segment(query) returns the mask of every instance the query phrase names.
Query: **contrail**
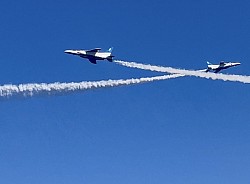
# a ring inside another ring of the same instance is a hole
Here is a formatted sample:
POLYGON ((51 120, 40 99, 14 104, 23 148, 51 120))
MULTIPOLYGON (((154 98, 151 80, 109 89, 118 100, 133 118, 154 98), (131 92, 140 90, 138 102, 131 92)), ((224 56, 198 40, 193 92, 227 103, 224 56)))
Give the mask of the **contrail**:
POLYGON ((0 86, 0 99, 2 98, 21 97, 19 96, 26 97, 31 97, 37 95, 51 95, 64 94, 74 92, 78 92, 92 89, 103 88, 120 86, 125 85, 129 85, 149 82, 170 79, 179 77, 184 75, 181 74, 175 74, 171 75, 166 75, 153 77, 149 77, 134 79, 130 79, 122 80, 124 79, 116 80, 105 80, 101 81, 85 82, 87 81, 77 83, 73 82, 69 83, 48 83, 50 84, 42 83, 39 84, 35 83, 26 84, 14 85, 4 85, 0 86))
POLYGON ((114 62, 127 67, 135 68, 153 71, 164 72, 170 73, 173 74, 181 74, 184 76, 193 76, 198 77, 215 80, 231 81, 235 82, 250 83, 250 76, 234 75, 225 74, 217 73, 213 73, 207 72, 209 73, 203 72, 206 70, 202 70, 196 71, 192 70, 176 69, 171 67, 155 66, 147 64, 143 64, 134 62, 130 62, 118 60, 114 60, 114 62))

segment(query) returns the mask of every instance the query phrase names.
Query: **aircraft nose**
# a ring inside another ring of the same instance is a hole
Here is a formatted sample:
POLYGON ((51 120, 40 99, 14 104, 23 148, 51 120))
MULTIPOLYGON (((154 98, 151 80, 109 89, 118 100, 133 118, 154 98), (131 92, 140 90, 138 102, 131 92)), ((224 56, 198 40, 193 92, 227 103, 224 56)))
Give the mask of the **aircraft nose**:
POLYGON ((64 53, 68 53, 68 54, 72 52, 69 50, 65 50, 64 53))

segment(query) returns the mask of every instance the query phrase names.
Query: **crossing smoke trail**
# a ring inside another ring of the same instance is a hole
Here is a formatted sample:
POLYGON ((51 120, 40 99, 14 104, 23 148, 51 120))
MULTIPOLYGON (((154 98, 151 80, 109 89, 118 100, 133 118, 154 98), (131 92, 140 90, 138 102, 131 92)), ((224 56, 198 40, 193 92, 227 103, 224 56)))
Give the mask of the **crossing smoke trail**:
POLYGON ((65 94, 67 93, 83 91, 92 89, 103 88, 120 86, 125 85, 129 85, 149 82, 169 79, 179 77, 184 75, 179 74, 175 74, 173 75, 167 75, 152 77, 140 78, 136 79, 116 80, 107 80, 90 82, 68 83, 52 83, 48 84, 44 83, 39 84, 33 83, 29 84, 11 85, 6 85, 0 86, 0 99, 3 98, 18 97, 22 96, 23 97, 30 97, 36 95, 50 95, 65 94))
POLYGON ((208 73, 204 72, 204 70, 195 71, 191 70, 177 69, 170 67, 155 66, 147 64, 144 64, 132 62, 123 61, 119 60, 115 60, 114 62, 123 66, 134 68, 142 69, 146 70, 162 72, 165 72, 173 74, 181 74, 184 76, 193 76, 198 77, 215 80, 231 81, 235 82, 250 83, 250 76, 234 75, 225 74, 211 73, 210 72, 208 73))

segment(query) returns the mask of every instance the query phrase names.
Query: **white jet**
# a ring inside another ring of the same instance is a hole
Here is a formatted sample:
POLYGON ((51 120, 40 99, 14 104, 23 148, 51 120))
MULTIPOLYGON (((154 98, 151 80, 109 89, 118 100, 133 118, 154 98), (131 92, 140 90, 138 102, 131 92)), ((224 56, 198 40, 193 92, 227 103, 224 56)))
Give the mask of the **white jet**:
POLYGON ((111 55, 112 53, 113 48, 112 47, 107 50, 109 51, 104 52, 100 52, 101 48, 96 48, 89 50, 66 50, 64 51, 65 53, 79 56, 83 58, 87 58, 91 63, 96 64, 96 60, 104 60, 106 59, 111 62, 113 61, 113 57, 115 57, 111 55))
POLYGON ((240 65, 242 63, 236 62, 227 62, 221 61, 220 64, 212 64, 209 62, 207 62, 208 66, 205 72, 212 71, 215 73, 217 73, 224 69, 225 69, 236 66, 240 65))

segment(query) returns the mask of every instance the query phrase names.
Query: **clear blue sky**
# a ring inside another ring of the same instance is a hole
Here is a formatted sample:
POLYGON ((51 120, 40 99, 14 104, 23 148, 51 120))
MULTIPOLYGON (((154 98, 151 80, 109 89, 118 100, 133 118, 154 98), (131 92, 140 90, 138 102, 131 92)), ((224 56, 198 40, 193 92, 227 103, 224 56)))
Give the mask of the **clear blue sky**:
MULTIPOLYGON (((128 184, 167 184, 190 184, 233 183, 250 184, 250 118, 250 86, 239 83, 207 80, 193 77, 184 77, 176 79, 131 86, 96 90, 62 96, 41 97, 1 101, 0 106, 0 183, 9 184, 52 184, 56 183, 67 184, 100 184, 128 184)), ((250 10, 250 2, 246 0, 234 1, 230 0, 188 1, 162 0, 146 1, 82 0, 68 1, 64 0, 22 1, 14 1, 0 0, 0 64, 1 84, 14 84, 39 82, 76 82, 90 80, 115 79, 161 75, 158 73, 126 68, 107 62, 99 62, 96 66, 80 58, 63 54, 64 49, 87 49, 96 47, 107 48, 114 45, 114 54, 117 59, 188 69, 205 69, 207 60, 217 64, 220 60, 231 61, 240 61, 243 65, 222 72, 224 73, 250 75, 250 10)))

